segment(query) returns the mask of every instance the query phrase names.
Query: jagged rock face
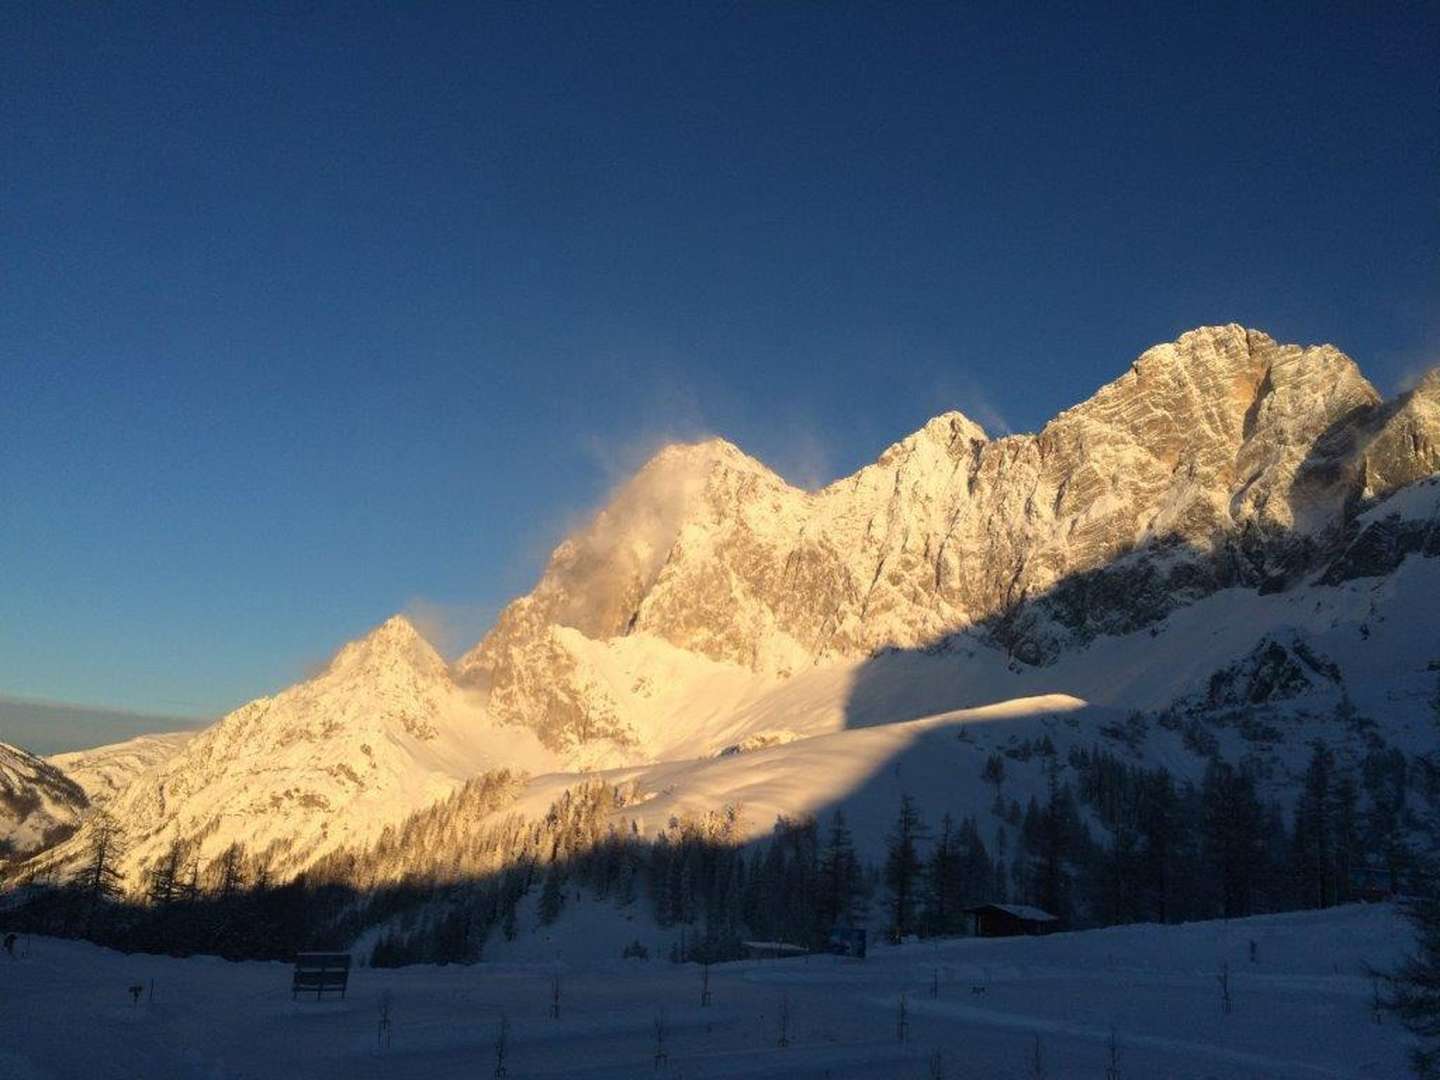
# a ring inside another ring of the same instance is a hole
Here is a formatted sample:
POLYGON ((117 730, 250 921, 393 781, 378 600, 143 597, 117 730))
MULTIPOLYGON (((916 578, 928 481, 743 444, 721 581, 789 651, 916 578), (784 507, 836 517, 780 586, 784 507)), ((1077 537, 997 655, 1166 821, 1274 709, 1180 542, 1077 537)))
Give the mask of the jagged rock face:
POLYGON ((1428 478, 1407 488, 1404 499, 1397 498, 1398 506, 1387 502, 1353 522, 1349 531, 1350 541, 1326 569, 1320 580, 1320 584, 1335 585, 1361 578, 1381 577, 1395 571, 1407 556, 1417 554, 1427 557, 1440 557, 1440 480, 1428 478))
POLYGON ((28 856, 51 846, 71 834, 77 827, 88 804, 84 792, 57 767, 15 746, 0 742, 0 864, 8 859, 28 856))
POLYGON ((557 549, 537 590, 508 607, 489 636, 457 664, 460 674, 489 688, 491 715, 538 731, 556 749, 602 738, 622 747, 634 741, 615 705, 556 628, 568 626, 595 640, 640 633, 710 658, 777 675, 890 647, 928 647, 965 628, 980 626, 1023 661, 1043 664, 1071 643, 1145 626, 1181 604, 1232 584, 1282 589, 1337 549, 1357 508, 1440 468, 1440 374, 1387 406, 1351 360, 1332 347, 1282 345, 1257 332, 1233 325, 1200 329, 1144 353, 1126 374, 1033 434, 992 440, 961 413, 947 413, 889 449, 872 465, 815 493, 799 490, 722 440, 667 448, 638 473, 591 525, 557 549))
POLYGON ((1301 636, 1292 634, 1287 641, 1270 637, 1263 638, 1248 655, 1212 675, 1205 693, 1195 704, 1208 709, 1269 704, 1293 698, 1310 691, 1323 682, 1338 685, 1343 682, 1341 671, 1335 663, 1316 651, 1301 636))

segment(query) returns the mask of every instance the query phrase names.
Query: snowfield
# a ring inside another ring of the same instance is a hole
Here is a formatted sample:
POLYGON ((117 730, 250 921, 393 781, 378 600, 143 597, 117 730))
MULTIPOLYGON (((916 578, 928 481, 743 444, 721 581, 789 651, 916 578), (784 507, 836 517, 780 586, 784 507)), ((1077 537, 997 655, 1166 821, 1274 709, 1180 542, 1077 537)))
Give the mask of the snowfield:
MULTIPOLYGON (((1398 1078, 1406 1075, 1406 1036, 1390 1017, 1375 1021, 1369 967, 1393 965, 1412 941, 1407 922, 1391 905, 1354 905, 1325 911, 1176 926, 1144 925, 1022 939, 954 939, 875 949, 864 962, 823 956, 717 965, 710 969, 711 1005, 700 1006, 702 968, 665 961, 671 938, 641 929, 652 959, 556 963, 505 960, 471 966, 354 969, 346 1000, 291 1002, 289 965, 120 954, 86 944, 40 937, 21 942, 15 962, 0 955, 5 1000, 0 1012, 0 1075, 7 1078, 330 1077, 421 1078, 494 1077, 500 1014, 509 1022, 508 1077, 815 1077, 849 1078, 1032 1077, 1037 1046, 1046 1077, 1106 1077, 1113 1031, 1120 1078, 1398 1078), (1233 1010, 1224 1014, 1217 974, 1229 967, 1233 1010), (380 1003, 388 998, 392 1023, 387 1046, 380 1036, 380 1003), (560 1018, 551 1017, 552 978, 560 973, 560 1018), (663 1014, 665 1057, 657 1064, 655 1026, 663 1014), (787 1046, 779 1046, 782 1011, 788 1009, 787 1046), (906 1002, 906 1038, 899 1039, 901 994, 906 1002), (131 985, 145 987, 139 1004, 130 1004, 131 985)), ((570 946, 616 915, 597 904, 565 912, 550 943, 558 955, 584 955, 570 946)))

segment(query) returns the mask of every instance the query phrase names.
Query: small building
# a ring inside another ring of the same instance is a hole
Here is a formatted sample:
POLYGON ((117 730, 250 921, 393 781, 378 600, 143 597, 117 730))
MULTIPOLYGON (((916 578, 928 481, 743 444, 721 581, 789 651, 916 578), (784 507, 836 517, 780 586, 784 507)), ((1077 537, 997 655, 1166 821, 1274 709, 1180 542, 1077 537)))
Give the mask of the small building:
POLYGON ((965 913, 973 918, 973 932, 976 937, 998 937, 1045 934, 1059 928, 1059 921, 1057 917, 1041 909, 1027 905, 990 903, 965 908, 965 913))

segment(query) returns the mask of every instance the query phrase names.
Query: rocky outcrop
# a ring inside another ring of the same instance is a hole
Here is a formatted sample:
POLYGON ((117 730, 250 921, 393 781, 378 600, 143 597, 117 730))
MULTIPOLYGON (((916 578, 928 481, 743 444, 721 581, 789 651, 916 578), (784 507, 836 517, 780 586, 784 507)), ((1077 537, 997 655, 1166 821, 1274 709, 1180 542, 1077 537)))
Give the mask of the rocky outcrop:
POLYGON ((1292 634, 1288 640, 1266 637, 1246 656, 1212 674, 1204 695, 1190 704, 1206 709, 1266 705, 1294 698, 1327 684, 1336 688, 1344 682, 1339 667, 1331 660, 1319 653, 1300 636, 1292 634))
POLYGON ((1407 556, 1440 557, 1440 480, 1426 479, 1406 490, 1404 498, 1385 503, 1354 521, 1348 531, 1349 541, 1329 565, 1320 579, 1321 584, 1336 585, 1351 580, 1384 576, 1396 570, 1407 556))
POLYGON ((1145 626, 1182 604, 1229 586, 1282 590, 1316 569, 1345 543, 1357 511, 1440 467, 1440 376, 1432 375, 1402 399, 1386 404, 1350 359, 1331 346, 1281 345, 1259 332, 1231 325, 1198 329, 1145 352, 1124 375, 1033 434, 994 439, 960 413, 944 414, 884 452, 874 464, 817 492, 803 492, 723 440, 667 448, 643 468, 590 524, 556 550, 537 589, 508 607, 489 636, 457 664, 461 677, 487 688, 493 717, 534 729, 557 750, 602 738, 621 748, 634 740, 613 698, 589 692, 603 683, 556 629, 567 626, 594 640, 644 634, 709 658, 777 676, 891 647, 920 648, 976 627, 1025 663, 1044 664, 1072 644, 1145 626))
POLYGON ((18 747, 0 742, 0 864, 11 858, 22 858, 43 850, 66 838, 75 831, 88 805, 84 791, 58 768, 18 747))

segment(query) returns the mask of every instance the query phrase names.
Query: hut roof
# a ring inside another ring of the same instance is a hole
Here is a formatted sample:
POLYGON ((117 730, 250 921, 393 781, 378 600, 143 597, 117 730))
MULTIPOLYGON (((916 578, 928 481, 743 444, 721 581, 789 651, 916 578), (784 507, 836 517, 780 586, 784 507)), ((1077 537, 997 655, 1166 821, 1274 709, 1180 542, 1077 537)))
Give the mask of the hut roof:
POLYGON ((1026 905, 988 903, 965 908, 965 913, 974 914, 987 911, 998 911, 1006 913, 1020 920, 1034 922, 1051 922, 1058 921, 1057 917, 1039 908, 1026 905))

